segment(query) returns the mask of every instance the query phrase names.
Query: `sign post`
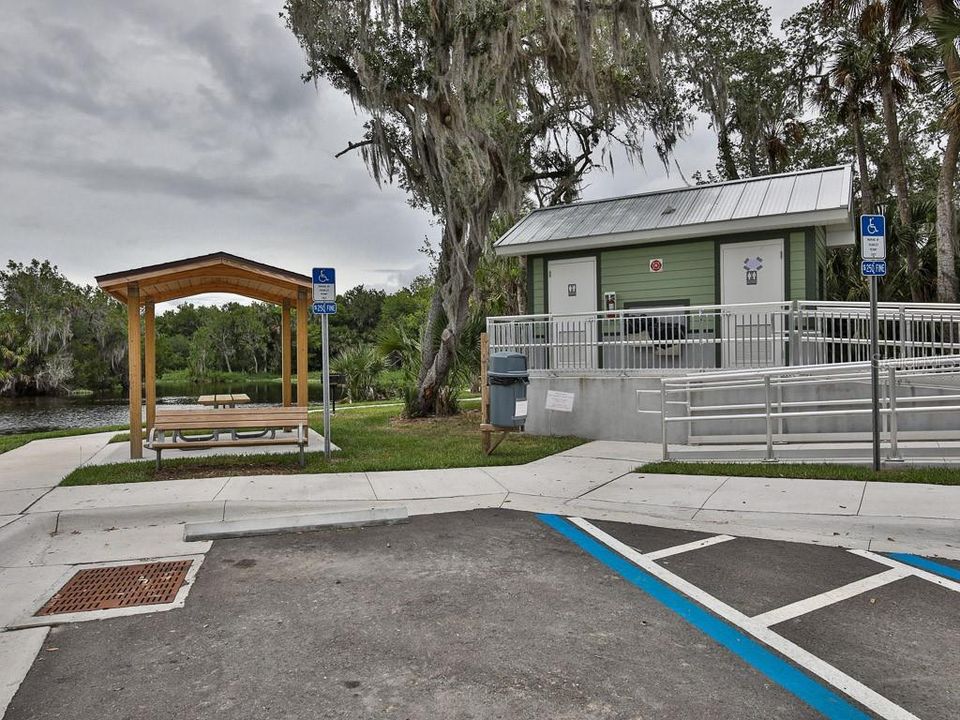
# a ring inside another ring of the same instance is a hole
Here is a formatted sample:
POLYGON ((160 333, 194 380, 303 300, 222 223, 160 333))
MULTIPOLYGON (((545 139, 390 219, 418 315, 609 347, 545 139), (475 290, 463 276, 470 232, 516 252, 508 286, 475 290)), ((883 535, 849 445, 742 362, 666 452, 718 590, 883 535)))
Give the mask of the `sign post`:
POLYGON ((313 303, 312 308, 313 314, 321 316, 322 334, 322 359, 324 450, 325 458, 328 462, 331 456, 330 423, 330 389, 329 366, 329 329, 328 316, 337 312, 335 280, 335 268, 313 268, 313 303))
MULTIPOLYGON (((881 470, 880 455, 879 356, 878 336, 879 332, 878 321, 878 278, 886 275, 885 215, 860 215, 861 253, 862 257, 861 266, 862 275, 869 277, 870 297, 870 341, 871 363, 872 421, 873 471, 881 470)), ((896 392, 896 388, 891 388, 890 392, 896 392)))

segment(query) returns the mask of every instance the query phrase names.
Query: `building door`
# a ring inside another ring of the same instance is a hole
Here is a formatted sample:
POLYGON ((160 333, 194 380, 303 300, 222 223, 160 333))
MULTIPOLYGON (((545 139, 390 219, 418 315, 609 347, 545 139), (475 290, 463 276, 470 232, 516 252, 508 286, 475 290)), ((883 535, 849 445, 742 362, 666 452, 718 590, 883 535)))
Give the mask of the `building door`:
POLYGON ((554 369, 592 369, 597 367, 597 301, 596 257, 580 258, 548 261, 548 309, 551 316, 551 341, 554 369))
POLYGON ((775 240, 722 244, 720 252, 721 304, 741 306, 724 310, 719 319, 722 350, 723 367, 765 367, 782 365, 784 341, 782 335, 784 327, 784 313, 781 305, 785 298, 784 263, 784 240, 775 240))

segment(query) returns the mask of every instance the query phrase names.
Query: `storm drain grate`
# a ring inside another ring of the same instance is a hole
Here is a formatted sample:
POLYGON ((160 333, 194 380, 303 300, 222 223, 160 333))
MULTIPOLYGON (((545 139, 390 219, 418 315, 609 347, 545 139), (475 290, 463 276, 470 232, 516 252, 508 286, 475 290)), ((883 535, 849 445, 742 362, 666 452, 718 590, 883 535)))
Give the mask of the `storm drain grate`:
POLYGON ((192 560, 183 560, 141 564, 92 568, 79 571, 37 612, 38 616, 112 609, 173 602, 184 581, 192 560))

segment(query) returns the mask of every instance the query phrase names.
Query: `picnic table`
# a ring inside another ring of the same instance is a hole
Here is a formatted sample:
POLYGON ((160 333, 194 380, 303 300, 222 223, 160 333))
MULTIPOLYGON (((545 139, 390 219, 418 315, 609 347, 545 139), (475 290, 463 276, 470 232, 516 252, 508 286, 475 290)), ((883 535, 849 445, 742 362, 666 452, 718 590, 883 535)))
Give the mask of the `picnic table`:
POLYGON ((250 397, 243 392, 238 394, 214 394, 202 395, 197 399, 198 404, 205 406, 211 406, 215 408, 221 407, 235 407, 239 405, 250 403, 250 397))

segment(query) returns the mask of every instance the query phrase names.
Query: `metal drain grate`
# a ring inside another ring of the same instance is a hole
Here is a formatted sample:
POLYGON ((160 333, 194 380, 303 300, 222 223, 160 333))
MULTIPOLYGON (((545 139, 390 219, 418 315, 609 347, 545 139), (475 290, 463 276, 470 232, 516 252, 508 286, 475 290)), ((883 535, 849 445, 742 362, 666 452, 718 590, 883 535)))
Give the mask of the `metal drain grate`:
POLYGON ((175 561, 85 569, 76 573, 35 615, 39 616, 112 609, 172 602, 183 584, 192 560, 175 561))

